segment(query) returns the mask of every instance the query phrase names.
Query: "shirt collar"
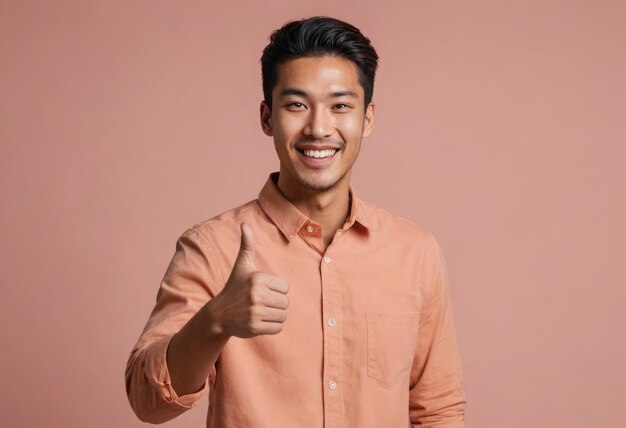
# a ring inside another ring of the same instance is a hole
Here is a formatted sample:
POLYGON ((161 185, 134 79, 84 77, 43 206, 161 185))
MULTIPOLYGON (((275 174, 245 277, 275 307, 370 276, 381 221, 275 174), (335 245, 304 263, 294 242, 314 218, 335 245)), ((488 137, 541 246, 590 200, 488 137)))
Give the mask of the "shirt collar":
MULTIPOLYGON (((265 184, 259 194, 259 203, 264 212, 278 228, 285 237, 289 240, 293 239, 298 233, 302 227, 312 221, 292 204, 280 191, 276 184, 278 177, 278 171, 270 174, 265 184)), ((346 222, 345 226, 346 229, 351 227, 356 223, 373 232, 374 218, 370 208, 357 197, 353 187, 350 185, 351 205, 350 216, 346 222)))

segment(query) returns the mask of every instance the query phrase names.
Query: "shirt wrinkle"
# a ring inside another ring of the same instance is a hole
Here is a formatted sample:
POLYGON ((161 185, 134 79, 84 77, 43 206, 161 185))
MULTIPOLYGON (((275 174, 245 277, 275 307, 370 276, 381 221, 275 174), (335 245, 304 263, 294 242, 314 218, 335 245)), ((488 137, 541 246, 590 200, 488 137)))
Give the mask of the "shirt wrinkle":
POLYGON ((191 229, 203 237, 213 257, 212 258, 215 262, 215 263, 219 268, 220 274, 223 282, 226 282, 225 276, 223 270, 216 253, 213 245, 207 235, 196 225, 191 229))

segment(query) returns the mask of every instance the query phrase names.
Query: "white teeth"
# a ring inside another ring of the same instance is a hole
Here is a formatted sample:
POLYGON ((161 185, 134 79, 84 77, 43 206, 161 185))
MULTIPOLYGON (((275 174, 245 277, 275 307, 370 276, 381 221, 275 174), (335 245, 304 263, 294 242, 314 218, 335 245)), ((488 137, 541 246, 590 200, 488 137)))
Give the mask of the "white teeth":
POLYGON ((336 153, 336 149, 327 149, 325 150, 303 150, 304 154, 308 157, 319 158, 324 158, 332 156, 336 153))

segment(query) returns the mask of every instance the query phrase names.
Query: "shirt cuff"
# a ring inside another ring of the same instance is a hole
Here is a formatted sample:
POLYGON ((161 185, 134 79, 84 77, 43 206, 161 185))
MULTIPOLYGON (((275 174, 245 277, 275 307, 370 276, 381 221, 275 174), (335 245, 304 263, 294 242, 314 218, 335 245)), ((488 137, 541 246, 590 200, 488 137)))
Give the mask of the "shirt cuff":
POLYGON ((152 343, 146 351, 145 362, 145 375, 149 382, 158 392, 158 393, 165 402, 187 408, 193 407, 200 399, 208 387, 208 378, 205 382, 201 389, 197 392, 185 395, 179 397, 171 385, 171 380, 169 371, 167 365, 167 350, 170 342, 173 336, 169 336, 158 340, 152 343))

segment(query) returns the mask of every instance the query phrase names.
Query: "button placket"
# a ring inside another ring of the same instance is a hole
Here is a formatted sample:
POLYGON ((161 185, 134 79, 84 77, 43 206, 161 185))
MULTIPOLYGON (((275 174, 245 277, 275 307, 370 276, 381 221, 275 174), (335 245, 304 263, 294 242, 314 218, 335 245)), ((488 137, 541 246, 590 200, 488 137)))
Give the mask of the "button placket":
POLYGON ((329 428, 342 428, 344 409, 342 395, 343 351, 342 339, 343 335, 341 325, 337 320, 341 318, 342 297, 340 284, 338 280, 334 258, 329 255, 323 255, 319 265, 322 282, 322 316, 325 321, 323 327, 324 341, 323 380, 325 387, 325 425, 329 428))

